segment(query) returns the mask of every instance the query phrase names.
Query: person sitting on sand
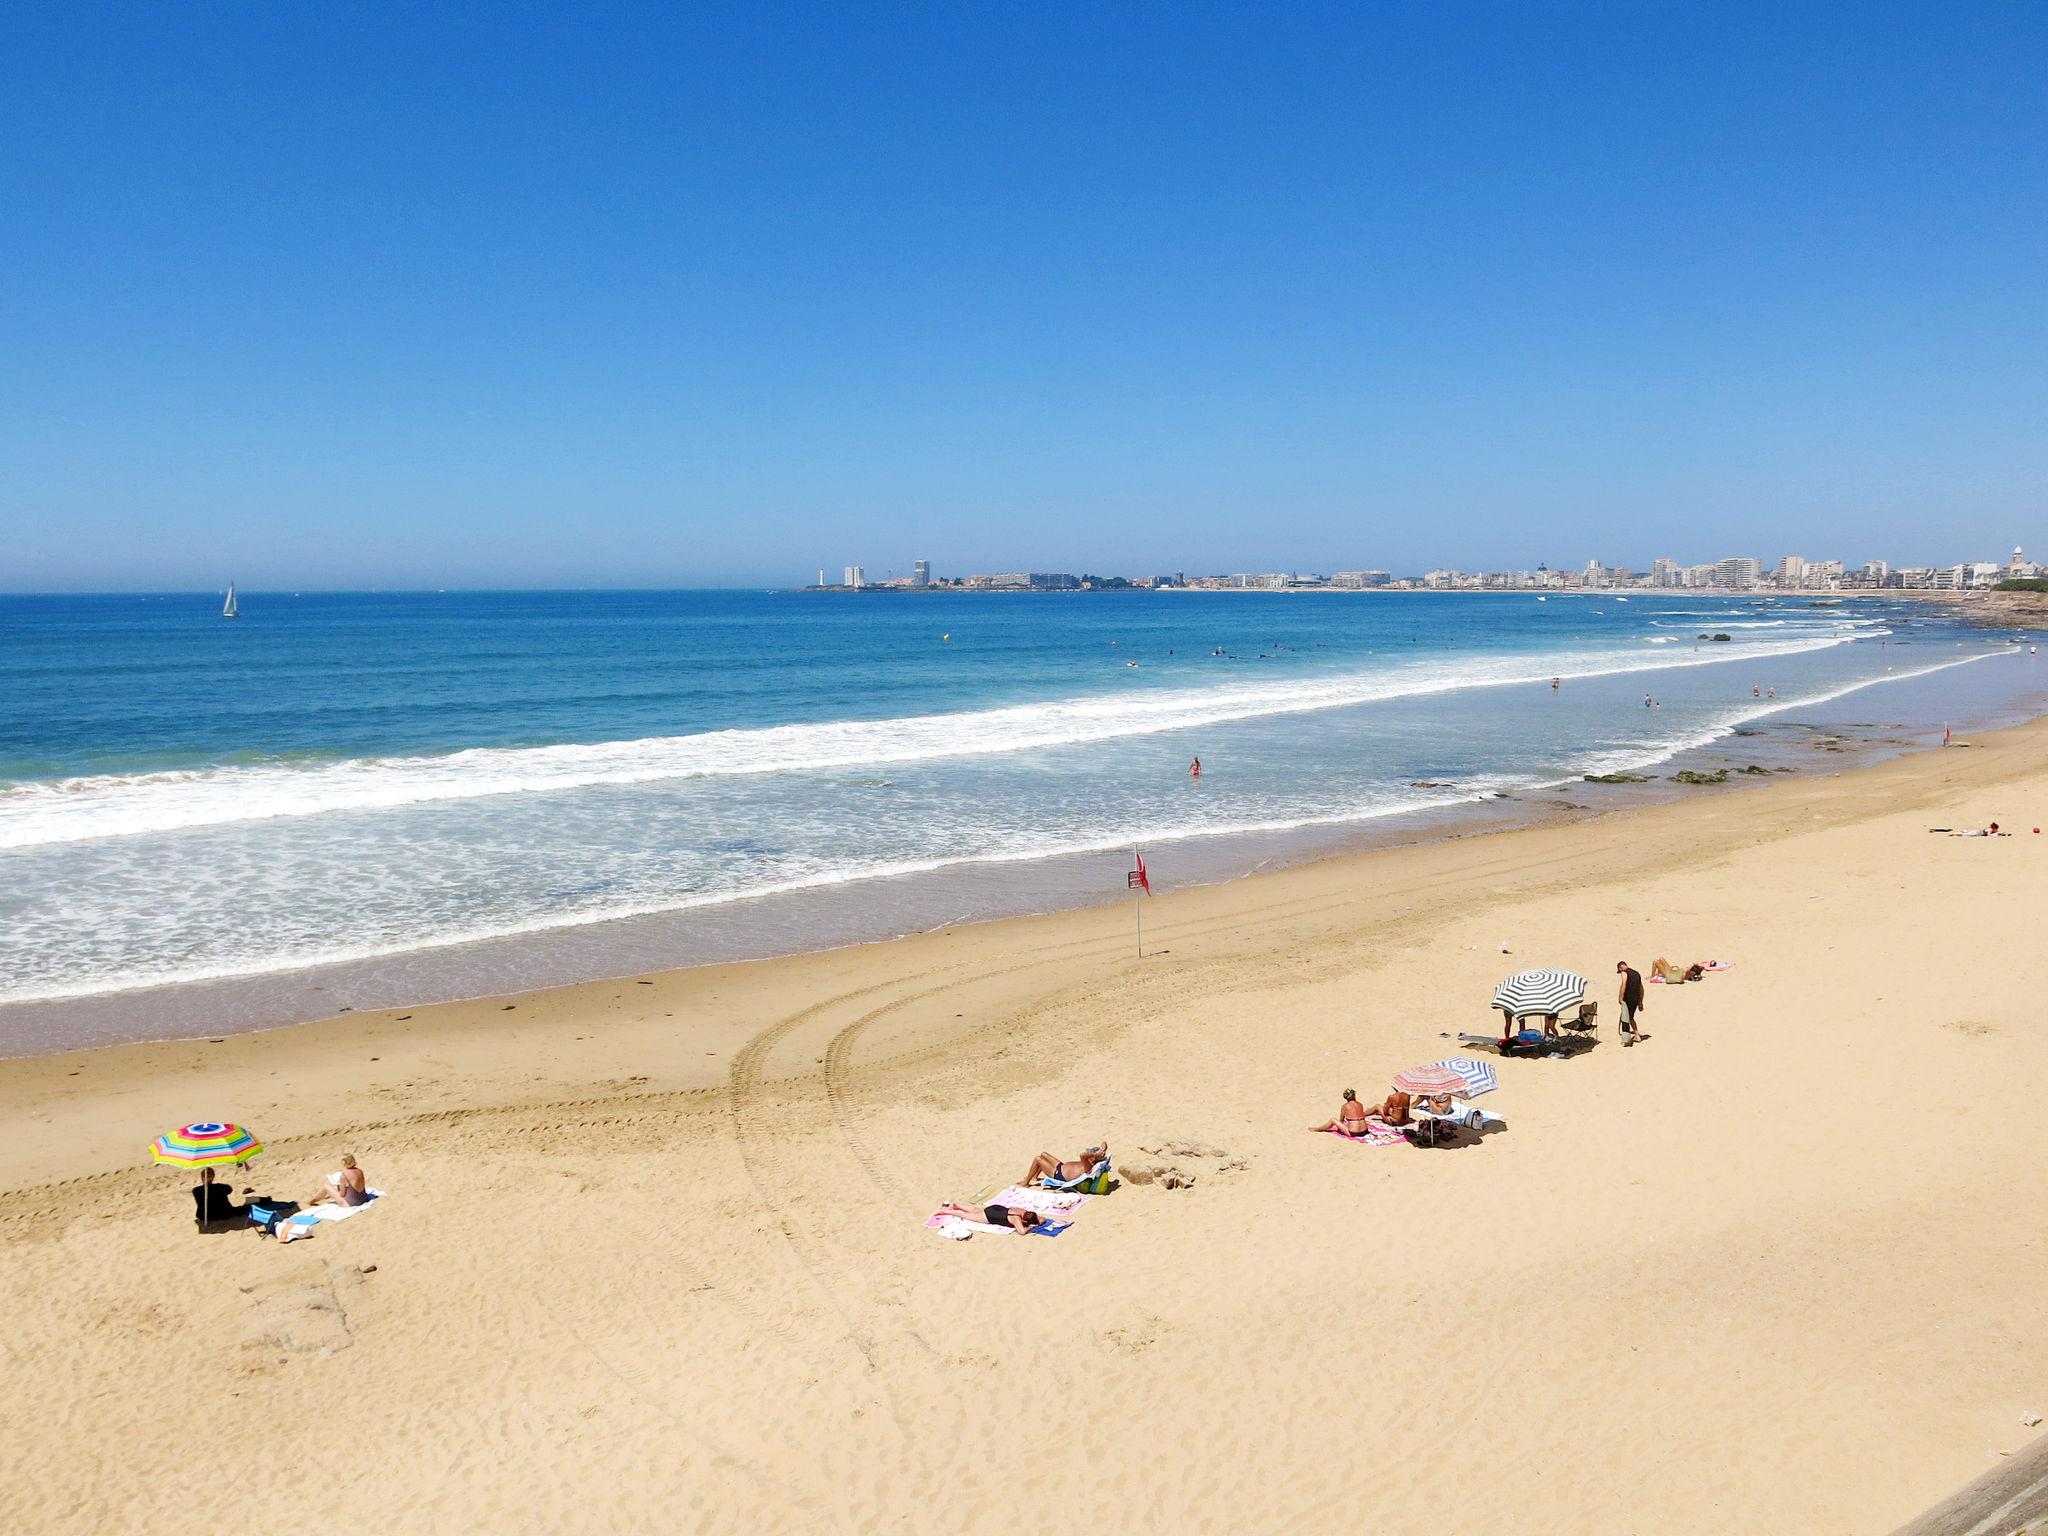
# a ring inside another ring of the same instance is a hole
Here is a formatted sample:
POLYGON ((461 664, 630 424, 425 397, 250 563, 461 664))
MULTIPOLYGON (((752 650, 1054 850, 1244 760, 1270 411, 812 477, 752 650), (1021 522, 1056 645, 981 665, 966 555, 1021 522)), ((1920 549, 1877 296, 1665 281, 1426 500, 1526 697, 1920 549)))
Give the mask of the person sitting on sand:
POLYGON ((938 1215, 997 1227, 1008 1226, 1013 1232, 1024 1233, 1041 1224, 1045 1219, 1036 1212, 1022 1208, 991 1204, 978 1208, 955 1203, 949 1203, 939 1209, 938 1215))
POLYGON ((1027 1173, 1018 1183, 1026 1188, 1041 1177, 1048 1177, 1055 1182, 1065 1183, 1084 1177, 1109 1155, 1106 1140, 1102 1143, 1088 1148, 1078 1158, 1064 1161, 1049 1153, 1041 1153, 1036 1157, 1027 1173))
POLYGON ((1363 1136, 1367 1131, 1368 1113, 1366 1107, 1358 1102, 1355 1088, 1346 1088, 1343 1092, 1339 1116, 1311 1129, 1316 1132, 1333 1132, 1349 1136, 1363 1136))
POLYGON ((1412 1099, 1406 1092, 1394 1090, 1383 1103, 1373 1107, 1370 1113, 1371 1118, 1388 1126, 1399 1127, 1409 1124, 1412 1099))
POLYGON ((344 1154, 341 1159, 342 1168, 327 1175, 323 1186, 305 1202, 309 1206, 327 1203, 354 1206, 366 1203, 369 1198, 366 1178, 352 1154, 344 1154))
POLYGON ((235 1204, 231 1188, 216 1181, 216 1170, 210 1166, 201 1169, 200 1183, 192 1189, 196 1210, 195 1220, 202 1228, 217 1223, 246 1221, 248 1206, 235 1204))

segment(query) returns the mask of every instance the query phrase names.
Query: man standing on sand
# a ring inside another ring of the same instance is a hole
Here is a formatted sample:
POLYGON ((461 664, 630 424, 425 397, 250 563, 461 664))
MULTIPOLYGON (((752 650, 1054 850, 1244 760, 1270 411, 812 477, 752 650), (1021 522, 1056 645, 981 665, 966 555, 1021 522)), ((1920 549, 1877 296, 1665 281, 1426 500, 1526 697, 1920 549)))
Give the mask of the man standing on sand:
POLYGON ((1625 961, 1617 961, 1616 972, 1622 978, 1619 992, 1620 1030, 1624 1047, 1632 1046, 1637 1040, 1650 1038, 1638 1028, 1639 1015, 1644 1005, 1645 990, 1642 976, 1625 961))

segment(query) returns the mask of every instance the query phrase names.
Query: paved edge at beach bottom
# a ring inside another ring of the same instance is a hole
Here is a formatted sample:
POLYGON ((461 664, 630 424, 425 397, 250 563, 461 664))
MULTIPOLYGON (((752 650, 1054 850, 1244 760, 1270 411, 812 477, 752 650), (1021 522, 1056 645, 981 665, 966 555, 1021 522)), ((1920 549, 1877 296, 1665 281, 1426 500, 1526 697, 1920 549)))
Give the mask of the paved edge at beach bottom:
POLYGON ((1982 1475, 1950 1497, 1899 1528, 1892 1536, 2020 1536, 2048 1518, 2048 1433, 2036 1443, 1982 1475))

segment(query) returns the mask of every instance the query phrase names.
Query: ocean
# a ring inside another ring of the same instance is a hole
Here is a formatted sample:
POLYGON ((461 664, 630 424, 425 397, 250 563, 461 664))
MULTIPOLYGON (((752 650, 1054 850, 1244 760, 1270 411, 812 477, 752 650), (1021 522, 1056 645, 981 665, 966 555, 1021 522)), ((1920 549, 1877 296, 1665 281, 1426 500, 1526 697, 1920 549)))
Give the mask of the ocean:
POLYGON ((1893 749, 2041 711, 2038 664, 2020 637, 1959 628, 1937 609, 1879 599, 1720 598, 1642 591, 1619 595, 1112 592, 1061 594, 709 592, 242 594, 236 621, 209 595, 0 597, 0 1052, 157 1031, 233 1027, 371 1006, 845 942, 996 913, 1119 896, 1132 845, 1167 886, 1385 837, 1432 834, 1463 811, 1498 813, 1604 773, 1668 774, 1676 763, 1752 760, 1809 771, 1838 764, 1801 748, 1893 749))

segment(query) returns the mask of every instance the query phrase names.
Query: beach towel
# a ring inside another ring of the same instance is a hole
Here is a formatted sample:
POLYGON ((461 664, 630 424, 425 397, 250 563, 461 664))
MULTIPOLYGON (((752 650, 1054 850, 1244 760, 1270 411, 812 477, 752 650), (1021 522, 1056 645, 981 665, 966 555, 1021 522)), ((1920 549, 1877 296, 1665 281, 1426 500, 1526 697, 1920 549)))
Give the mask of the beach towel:
POLYGON ((303 1209, 285 1219, 291 1223, 301 1225, 345 1220, 369 1208, 383 1197, 384 1192, 375 1188, 366 1190, 367 1198, 362 1203, 351 1206, 325 1203, 303 1209))
POLYGON ((1006 1225, 998 1225, 968 1220, 946 1212, 939 1212, 930 1217, 925 1224, 949 1240, 964 1241, 977 1232, 997 1234, 1055 1237, 1071 1226, 1071 1222, 1043 1222, 1021 1234, 1016 1234, 1014 1229, 1006 1225))
POLYGON ((1059 1191, 1078 1191, 1090 1194, 1107 1194, 1113 1169, 1111 1162, 1105 1159, 1095 1163, 1083 1174, 1073 1179, 1063 1180, 1049 1174, 1041 1175, 1034 1186, 1059 1191))
POLYGON ((1030 1210, 1048 1218, 1070 1216, 1092 1197, 1086 1194, 1055 1191, 1011 1185, 983 1203, 1030 1210))
POLYGON ((1401 1131, 1395 1128, 1377 1124, 1369 1126, 1363 1135, 1353 1135, 1340 1130, 1327 1132, 1346 1141, 1369 1146, 1384 1146, 1405 1142, 1406 1138, 1401 1131))

